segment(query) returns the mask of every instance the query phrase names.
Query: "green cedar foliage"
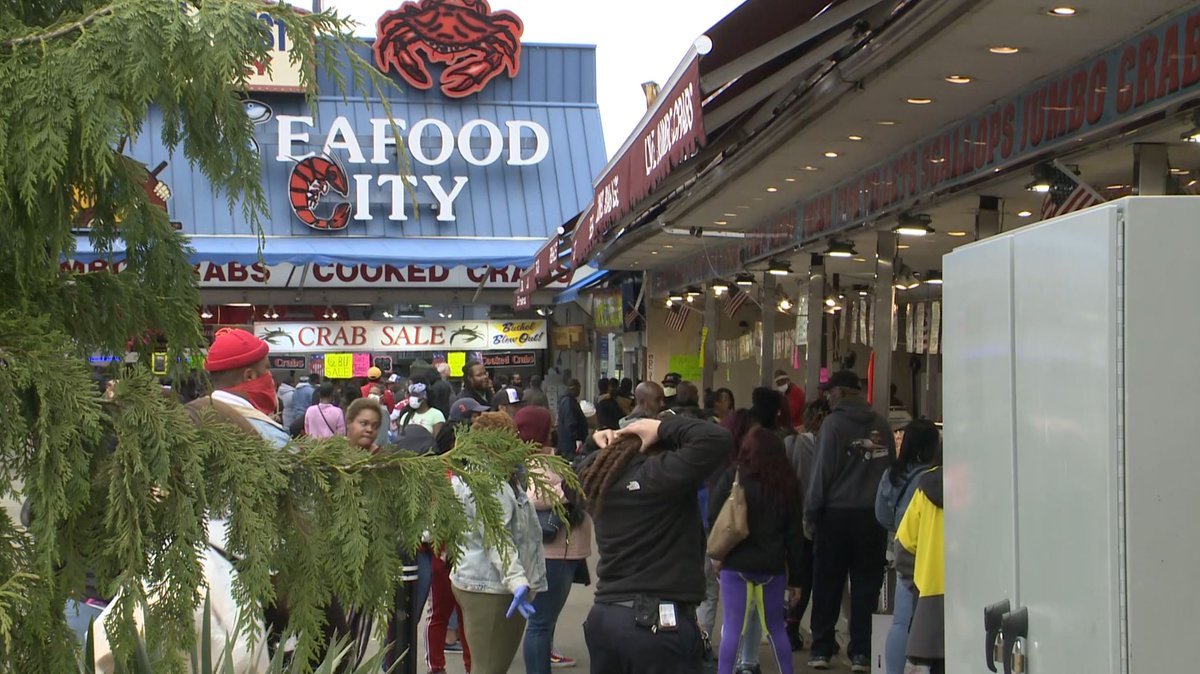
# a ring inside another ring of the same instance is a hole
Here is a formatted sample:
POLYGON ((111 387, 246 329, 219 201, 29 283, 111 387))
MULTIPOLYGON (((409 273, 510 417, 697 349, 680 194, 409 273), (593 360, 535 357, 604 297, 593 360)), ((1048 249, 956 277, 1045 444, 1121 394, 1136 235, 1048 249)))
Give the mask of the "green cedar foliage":
POLYGON ((193 614, 203 596, 200 555, 209 516, 229 519, 228 551, 240 559, 234 590, 245 620, 254 620, 277 593, 286 593, 301 651, 313 650, 324 617, 318 607, 332 595, 373 612, 380 626, 401 570, 397 550, 414 550, 423 530, 453 550, 468 524, 445 476, 453 468, 474 490, 489 541, 501 540, 500 507, 492 493, 520 465, 544 464, 569 475, 565 465, 500 432, 470 432, 446 456, 366 455, 337 439, 276 449, 209 418, 199 425, 142 370, 125 371, 112 402, 99 397, 85 358, 94 352, 119 353, 162 339, 176 356, 203 346, 197 311, 199 296, 186 242, 143 190, 148 168, 123 153, 130 140, 143 134, 150 105, 162 110, 163 127, 153 130, 176 156, 192 162, 221 194, 256 223, 266 210, 259 160, 249 147, 254 132, 241 104, 245 73, 267 57, 266 26, 254 16, 263 10, 285 25, 312 101, 315 67, 339 58, 352 65, 353 82, 334 82, 375 91, 386 114, 388 81, 351 50, 350 23, 332 13, 302 14, 287 5, 244 0, 0 0, 0 288, 0 469, 0 498, 29 498, 33 520, 28 530, 0 514, 0 672, 73 672, 79 652, 62 615, 66 599, 82 597, 89 574, 102 595, 120 595, 109 636, 131 667, 140 654, 131 619, 137 606, 148 605, 145 641, 163 656, 154 671, 183 671, 194 636, 193 614), (127 260, 121 274, 78 274, 60 271, 60 261, 71 256, 80 198, 95 210, 89 236, 95 249, 127 260))

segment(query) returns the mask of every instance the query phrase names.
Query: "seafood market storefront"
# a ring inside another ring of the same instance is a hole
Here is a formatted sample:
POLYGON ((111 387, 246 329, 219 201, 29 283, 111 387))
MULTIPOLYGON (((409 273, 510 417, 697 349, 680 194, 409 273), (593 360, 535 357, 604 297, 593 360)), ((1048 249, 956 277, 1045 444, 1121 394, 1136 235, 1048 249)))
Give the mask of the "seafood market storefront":
MULTIPOLYGON (((358 53, 397 85, 387 93, 391 120, 382 102, 352 90, 344 98, 331 72, 318 72, 319 96, 311 107, 299 91, 299 74, 289 68, 287 35, 277 34, 271 74, 255 77, 243 105, 255 128, 267 211, 260 219, 261 233, 238 204, 230 204, 182 154, 170 155, 160 142, 161 116, 154 110, 128 152, 151 168, 156 195, 163 196, 171 219, 189 238, 201 287, 200 315, 207 325, 254 325, 257 332, 273 334, 280 355, 308 356, 317 353, 386 354, 396 358, 447 358, 452 351, 521 354, 546 348, 546 322, 512 312, 511 294, 543 242, 584 207, 591 196, 591 178, 606 161, 596 96, 595 49, 590 46, 521 44, 522 22, 510 12, 481 9, 457 45, 413 46, 415 18, 416 3, 398 3, 380 19, 375 39, 364 39, 358 53)), ((124 261, 94 255, 83 230, 67 269, 120 273, 124 261)), ((544 292, 544 304, 571 279, 564 277, 544 292)), ((467 11, 449 3, 423 3, 449 12, 467 11)), ((337 64, 346 82, 355 81, 347 64, 337 64)))

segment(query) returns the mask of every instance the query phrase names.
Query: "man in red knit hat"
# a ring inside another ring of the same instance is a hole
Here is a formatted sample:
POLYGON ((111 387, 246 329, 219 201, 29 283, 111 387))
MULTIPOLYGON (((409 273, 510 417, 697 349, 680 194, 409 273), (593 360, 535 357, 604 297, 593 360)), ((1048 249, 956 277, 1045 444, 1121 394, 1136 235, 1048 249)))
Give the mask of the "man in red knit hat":
POLYGON ((243 427, 237 420, 241 419, 266 440, 281 448, 290 438, 287 430, 271 417, 276 411, 276 386, 270 371, 268 360, 269 344, 242 329, 225 328, 217 332, 204 366, 209 373, 214 390, 210 398, 202 398, 192 404, 211 405, 222 418, 243 427))

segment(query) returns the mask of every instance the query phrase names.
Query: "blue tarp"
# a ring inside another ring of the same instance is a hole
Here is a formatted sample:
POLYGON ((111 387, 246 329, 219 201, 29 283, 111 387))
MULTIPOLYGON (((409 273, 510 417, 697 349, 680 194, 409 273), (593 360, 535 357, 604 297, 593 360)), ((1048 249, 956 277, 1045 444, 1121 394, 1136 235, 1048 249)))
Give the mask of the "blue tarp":
MULTIPOLYGON (((478 267, 529 266, 542 243, 540 239, 379 238, 367 237, 338 237, 334 242, 315 237, 306 238, 292 237, 267 238, 262 252, 266 264, 290 263, 300 265, 309 263, 326 264, 384 264, 429 266, 433 265, 478 267)), ((259 239, 251 236, 192 236, 189 241, 194 250, 191 261, 221 264, 232 262, 252 263, 258 261, 259 239)), ((96 255, 87 236, 77 236, 77 251, 71 258, 86 263, 108 255, 96 255)), ((112 255, 117 258, 123 257, 123 247, 118 246, 112 255)))
POLYGON ((577 282, 570 285, 556 296, 553 301, 555 305, 571 302, 577 299, 579 292, 602 280, 610 274, 610 270, 600 270, 588 276, 577 282))

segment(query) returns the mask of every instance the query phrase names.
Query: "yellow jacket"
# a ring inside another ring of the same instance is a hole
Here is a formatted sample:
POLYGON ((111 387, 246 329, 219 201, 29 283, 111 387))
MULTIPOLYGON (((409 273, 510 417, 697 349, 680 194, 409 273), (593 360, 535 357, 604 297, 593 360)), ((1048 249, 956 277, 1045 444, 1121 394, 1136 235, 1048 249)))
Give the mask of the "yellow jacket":
POLYGON ((921 477, 919 486, 900 524, 897 534, 897 541, 907 552, 915 557, 913 579, 921 597, 945 595, 944 533, 944 520, 942 478, 940 470, 932 470, 921 477))

